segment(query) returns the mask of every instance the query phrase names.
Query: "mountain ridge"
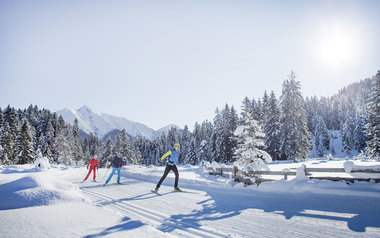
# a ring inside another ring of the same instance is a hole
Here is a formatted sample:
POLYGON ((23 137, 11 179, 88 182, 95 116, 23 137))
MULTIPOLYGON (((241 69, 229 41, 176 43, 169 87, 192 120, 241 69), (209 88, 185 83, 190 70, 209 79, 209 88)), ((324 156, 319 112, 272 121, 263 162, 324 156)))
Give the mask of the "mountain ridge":
POLYGON ((83 105, 82 107, 76 110, 69 108, 65 108, 56 112, 58 116, 62 116, 64 120, 71 124, 73 124, 76 118, 77 119, 79 128, 88 134, 93 133, 97 137, 101 139, 108 133, 116 129, 121 130, 125 129, 127 133, 134 137, 141 136, 150 139, 160 136, 163 132, 165 133, 173 127, 180 128, 177 126, 172 124, 162 128, 157 131, 141 123, 132 121, 124 117, 116 116, 105 113, 99 113, 93 110, 89 106, 83 105))

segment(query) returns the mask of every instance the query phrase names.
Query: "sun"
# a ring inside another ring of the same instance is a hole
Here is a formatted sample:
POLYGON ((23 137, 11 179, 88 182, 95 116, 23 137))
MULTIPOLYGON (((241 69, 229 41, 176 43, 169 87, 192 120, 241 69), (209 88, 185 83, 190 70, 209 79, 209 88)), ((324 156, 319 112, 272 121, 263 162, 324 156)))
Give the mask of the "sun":
POLYGON ((326 65, 333 68, 342 67, 348 67, 355 60, 356 50, 356 35, 352 33, 349 28, 338 25, 334 25, 333 27, 326 27, 319 32, 316 42, 316 48, 315 48, 318 61, 322 64, 326 65))

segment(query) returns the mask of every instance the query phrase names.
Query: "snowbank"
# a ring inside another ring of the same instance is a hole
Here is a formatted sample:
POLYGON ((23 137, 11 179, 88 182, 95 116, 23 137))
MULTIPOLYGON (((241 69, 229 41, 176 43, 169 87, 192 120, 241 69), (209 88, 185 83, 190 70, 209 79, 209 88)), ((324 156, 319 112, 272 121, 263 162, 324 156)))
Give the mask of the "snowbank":
POLYGON ((59 202, 68 201, 81 201, 85 198, 81 193, 78 187, 75 186, 71 183, 58 178, 51 173, 47 172, 38 172, 34 173, 31 173, 23 177, 4 183, 0 185, 0 210, 20 208, 35 206, 48 205, 59 202))

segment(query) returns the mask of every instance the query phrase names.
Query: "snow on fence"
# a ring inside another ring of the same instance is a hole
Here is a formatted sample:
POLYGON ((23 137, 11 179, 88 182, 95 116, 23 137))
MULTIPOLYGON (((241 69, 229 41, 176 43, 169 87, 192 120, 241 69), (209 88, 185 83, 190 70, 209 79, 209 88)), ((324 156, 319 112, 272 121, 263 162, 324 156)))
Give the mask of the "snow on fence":
POLYGON ((258 185, 263 182, 267 182, 282 179, 288 180, 297 176, 306 176, 310 179, 314 179, 336 181, 344 181, 353 183, 356 181, 371 181, 380 182, 380 166, 358 166, 353 164, 353 162, 345 162, 344 167, 338 168, 332 168, 328 167, 324 168, 319 167, 307 167, 303 164, 298 168, 286 168, 280 171, 278 170, 256 171, 239 171, 237 166, 220 164, 214 162, 212 163, 205 163, 204 166, 205 170, 211 175, 221 176, 223 177, 232 178, 237 182, 242 182, 248 185, 252 184, 256 184, 258 185))

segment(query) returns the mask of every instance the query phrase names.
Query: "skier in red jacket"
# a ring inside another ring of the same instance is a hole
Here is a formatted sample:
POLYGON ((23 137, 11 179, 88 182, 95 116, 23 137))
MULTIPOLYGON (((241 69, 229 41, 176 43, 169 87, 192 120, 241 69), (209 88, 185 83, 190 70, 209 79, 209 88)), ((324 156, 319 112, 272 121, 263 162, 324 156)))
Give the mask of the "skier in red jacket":
POLYGON ((99 165, 99 161, 95 157, 89 161, 87 165, 87 169, 88 169, 90 165, 90 169, 87 175, 83 181, 82 182, 82 183, 86 181, 91 173, 93 169, 94 173, 93 171, 93 181, 97 182, 96 181, 96 170, 98 169, 99 165))

